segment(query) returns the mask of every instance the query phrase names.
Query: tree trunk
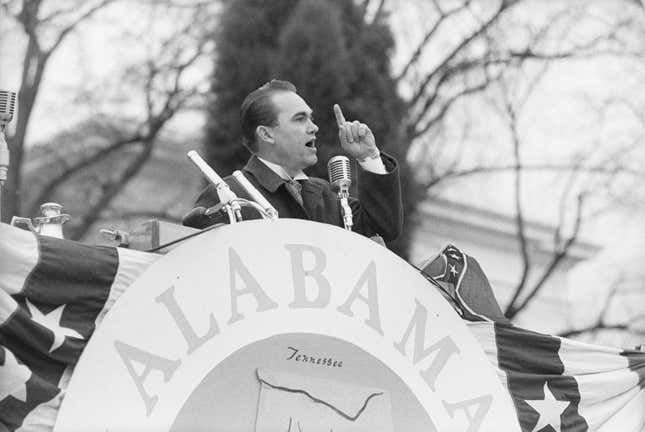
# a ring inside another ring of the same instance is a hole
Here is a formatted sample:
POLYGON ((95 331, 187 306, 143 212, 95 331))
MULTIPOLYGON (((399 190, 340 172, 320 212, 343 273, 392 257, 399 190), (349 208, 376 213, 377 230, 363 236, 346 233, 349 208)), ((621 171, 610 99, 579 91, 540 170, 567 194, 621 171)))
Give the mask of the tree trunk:
POLYGON ((2 198, 3 202, 2 221, 7 223, 15 215, 19 215, 22 210, 22 168, 24 156, 25 139, 29 122, 36 99, 46 63, 49 57, 46 53, 44 55, 31 37, 25 55, 20 89, 18 93, 18 100, 16 125, 15 134, 8 139, 10 155, 10 164, 7 177, 7 181, 2 198))

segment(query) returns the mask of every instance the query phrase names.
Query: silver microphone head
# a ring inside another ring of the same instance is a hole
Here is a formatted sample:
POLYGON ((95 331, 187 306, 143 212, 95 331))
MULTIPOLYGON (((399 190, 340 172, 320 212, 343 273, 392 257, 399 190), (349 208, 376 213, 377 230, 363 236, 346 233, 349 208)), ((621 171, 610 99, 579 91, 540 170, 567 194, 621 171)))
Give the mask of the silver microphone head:
POLYGON ((346 156, 338 155, 330 159, 327 165, 330 184, 334 190, 342 190, 347 191, 351 184, 351 166, 350 161, 346 156))
POLYGON ((14 92, 4 90, 0 90, 0 128, 2 128, 12 120, 14 112, 16 100, 16 93, 14 92))

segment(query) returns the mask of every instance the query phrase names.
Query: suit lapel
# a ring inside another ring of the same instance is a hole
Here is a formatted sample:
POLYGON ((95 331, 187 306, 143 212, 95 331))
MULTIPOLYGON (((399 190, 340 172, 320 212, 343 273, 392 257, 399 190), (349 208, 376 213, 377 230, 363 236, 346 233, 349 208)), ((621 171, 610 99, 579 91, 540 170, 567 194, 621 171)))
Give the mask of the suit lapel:
POLYGON ((318 210, 323 200, 323 189, 321 184, 308 180, 302 182, 302 187, 303 207, 309 219, 315 221, 320 221, 324 220, 324 215, 320 215, 318 210))
MULTIPOLYGON (((267 191, 266 198, 278 209, 280 217, 295 217, 308 219, 312 220, 311 213, 307 208, 308 197, 306 199, 305 184, 302 191, 304 206, 302 206, 288 193, 284 187, 282 191, 277 190, 286 182, 282 178, 261 161, 257 156, 252 155, 243 170, 252 175, 260 187, 267 191), (300 214, 298 215, 293 213, 294 210, 300 214)), ((311 202, 315 202, 315 196, 321 197, 320 191, 312 194, 311 202)))
POLYGON ((265 189, 271 193, 275 193, 280 185, 284 184, 284 180, 266 165, 259 160, 256 155, 252 155, 244 168, 244 170, 252 174, 260 185, 265 189))

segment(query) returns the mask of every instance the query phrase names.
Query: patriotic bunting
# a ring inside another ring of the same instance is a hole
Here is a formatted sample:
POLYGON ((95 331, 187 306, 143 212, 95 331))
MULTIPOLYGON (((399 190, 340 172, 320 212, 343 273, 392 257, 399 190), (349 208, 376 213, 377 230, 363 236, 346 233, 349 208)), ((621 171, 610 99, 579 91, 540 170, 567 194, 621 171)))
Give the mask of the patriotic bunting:
MULTIPOLYGON (((159 256, 125 249, 94 247, 75 242, 37 235, 0 223, 0 431, 52 431, 60 404, 75 364, 90 337, 119 296, 159 256)), ((530 331, 512 326, 503 316, 486 277, 476 261, 453 246, 448 246, 436 257, 423 266, 423 272, 437 281, 459 306, 468 326, 481 345, 513 400, 523 432, 645 432, 645 352, 603 347, 530 331)))
POLYGON ((623 350, 595 345, 529 331, 511 325, 487 322, 469 322, 469 327, 497 369, 499 377, 509 390, 517 411, 522 432, 552 431, 563 432, 638 432, 645 431, 645 352, 633 350, 623 350))
POLYGON ((484 273, 477 261, 452 245, 447 245, 439 255, 424 265, 421 272, 435 278, 450 294, 463 311, 469 327, 497 370, 499 378, 507 388, 514 402, 522 432, 645 432, 645 351, 623 350, 584 343, 531 331, 513 326, 503 316, 484 273))
POLYGON ((118 297, 157 256, 124 249, 93 247, 70 241, 43 236, 38 237, 31 233, 0 223, 0 332, 0 430, 51 430, 68 381, 74 366, 87 342, 109 308, 118 297))

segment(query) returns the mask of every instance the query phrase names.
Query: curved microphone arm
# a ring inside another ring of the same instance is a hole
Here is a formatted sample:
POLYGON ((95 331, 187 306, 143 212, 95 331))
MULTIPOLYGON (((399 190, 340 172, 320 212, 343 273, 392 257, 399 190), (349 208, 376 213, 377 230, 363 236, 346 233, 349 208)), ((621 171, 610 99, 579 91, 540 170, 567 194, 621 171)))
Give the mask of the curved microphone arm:
MULTIPOLYGON (((233 205, 240 209, 243 207, 250 207, 257 211, 263 219, 275 220, 276 217, 256 202, 242 198, 236 197, 226 204, 219 203, 207 209, 201 208, 202 212, 200 213, 206 216, 210 216, 216 213, 225 212, 229 215, 229 220, 231 215, 227 211, 227 206, 230 210, 233 205)), ((242 221, 241 210, 240 215, 238 221, 242 221)))
POLYGON ((254 209, 261 215, 262 219, 268 219, 272 220, 276 218, 272 215, 259 204, 257 202, 238 197, 233 200, 241 207, 249 207, 254 209))

